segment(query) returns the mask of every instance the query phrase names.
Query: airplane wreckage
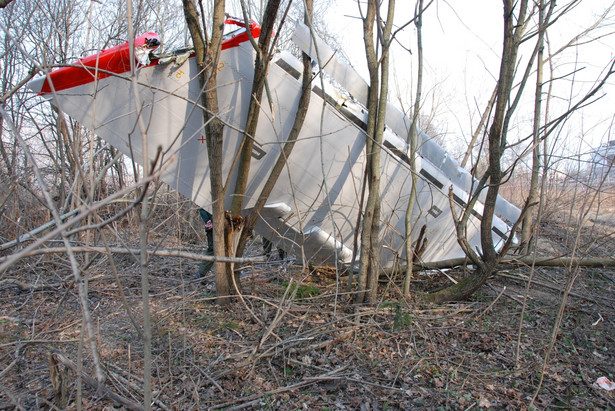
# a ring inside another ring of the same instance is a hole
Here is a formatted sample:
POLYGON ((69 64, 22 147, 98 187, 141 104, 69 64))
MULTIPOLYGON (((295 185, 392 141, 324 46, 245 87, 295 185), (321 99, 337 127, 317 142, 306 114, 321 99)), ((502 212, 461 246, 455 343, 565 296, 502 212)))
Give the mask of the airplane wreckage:
MULTIPOLYGON (((28 86, 122 152, 139 162, 145 149, 151 162, 155 158, 158 146, 162 147, 161 179, 202 208, 211 209, 208 159, 195 58, 189 49, 159 56, 152 52, 161 44, 156 33, 147 33, 135 39, 136 74, 139 103, 131 87, 129 43, 123 44, 82 59, 74 66, 61 68, 30 82, 28 86), (138 125, 139 117, 147 126, 147 146, 143 147, 138 125)), ((297 23, 292 41, 315 61, 323 62, 321 69, 327 75, 312 82, 312 95, 306 119, 296 144, 260 216, 255 231, 289 253, 305 256, 310 264, 352 264, 355 231, 364 180, 368 85, 351 67, 337 59, 333 50, 321 40, 313 37, 305 25, 297 23)), ((458 212, 467 202, 477 181, 427 135, 419 130, 416 163, 418 173, 417 196, 412 217, 415 228, 426 226, 427 247, 422 256, 424 263, 465 256, 458 243, 449 201, 449 186, 458 212)), ((253 207, 292 127, 300 96, 302 63, 289 52, 283 51, 276 55, 269 69, 268 80, 273 97, 273 113, 269 104, 262 105, 252 156, 252 160, 244 205, 246 214, 253 207)), ((405 261, 405 216, 411 189, 410 151, 406 139, 412 121, 393 104, 388 103, 381 161, 381 263, 391 267, 397 258, 405 261)), ((236 172, 232 164, 241 145, 251 95, 255 56, 247 30, 257 39, 261 27, 253 21, 246 27, 242 20, 229 18, 227 22, 241 27, 225 36, 218 68, 219 117, 225 122, 222 168, 233 184, 236 172)), ((494 244, 499 249, 511 234, 511 227, 520 215, 520 209, 498 196, 492 228, 494 244)), ((474 249, 480 249, 480 227, 483 193, 471 212, 467 230, 468 241, 474 249)), ((230 206, 231 194, 226 193, 225 205, 230 206)))

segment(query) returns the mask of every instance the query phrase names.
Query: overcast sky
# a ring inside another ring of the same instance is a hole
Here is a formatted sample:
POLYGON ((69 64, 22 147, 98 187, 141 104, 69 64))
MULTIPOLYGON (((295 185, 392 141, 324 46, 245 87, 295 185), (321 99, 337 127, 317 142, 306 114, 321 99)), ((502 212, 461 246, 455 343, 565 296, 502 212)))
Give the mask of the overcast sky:
MULTIPOLYGON (((498 72, 502 43, 502 2, 493 0, 451 1, 436 0, 425 16, 423 27, 423 38, 425 58, 424 102, 423 113, 428 115, 433 112, 435 123, 451 143, 449 149, 461 149, 463 143, 458 141, 460 136, 468 136, 478 121, 476 107, 483 108, 493 89, 498 72)), ((615 55, 615 36, 611 35, 602 38, 587 46, 572 48, 555 60, 560 75, 582 68, 575 78, 576 84, 572 90, 570 80, 558 81, 557 103, 561 108, 569 101, 574 101, 590 88, 603 69, 615 55)), ((331 27, 355 67, 367 78, 360 21, 354 17, 358 16, 356 0, 337 0, 328 14, 331 27)), ((570 138, 583 133, 591 146, 609 138, 606 131, 613 117, 615 108, 615 77, 605 91, 611 91, 591 110, 584 110, 582 124, 580 117, 571 122, 570 138)), ((559 21, 549 34, 553 51, 591 25, 612 1, 602 0, 584 0, 569 16, 559 21)), ((408 96, 413 95, 411 70, 416 54, 416 29, 411 25, 399 38, 400 43, 412 50, 413 56, 396 46, 393 59, 394 85, 406 101, 408 96)), ((415 3, 397 1, 396 23, 407 21, 414 11, 404 5, 415 3)), ((525 133, 531 106, 530 102, 520 108, 518 122, 522 126, 516 130, 519 134, 525 133)), ((610 26, 587 38, 596 38, 614 30, 614 21, 611 15, 610 26)), ((534 79, 527 90, 529 95, 533 94, 534 79)), ((522 56, 530 53, 529 48, 520 50, 522 56)), ((558 6, 568 2, 563 0, 558 6)))

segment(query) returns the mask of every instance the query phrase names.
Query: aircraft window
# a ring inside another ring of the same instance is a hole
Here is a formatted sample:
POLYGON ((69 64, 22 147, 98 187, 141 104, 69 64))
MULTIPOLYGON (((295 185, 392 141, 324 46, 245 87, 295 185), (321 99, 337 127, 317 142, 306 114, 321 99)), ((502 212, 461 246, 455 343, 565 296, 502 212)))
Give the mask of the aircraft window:
POLYGON ((224 34, 223 39, 223 41, 230 39, 236 36, 237 35, 242 33, 246 31, 245 27, 241 27, 241 28, 236 29, 226 34, 224 34))
MULTIPOLYGON (((424 169, 421 169, 419 173, 429 181, 440 189, 442 189, 444 186, 439 180, 424 169)), ((460 199, 458 199, 462 202, 460 204, 464 202, 460 199)))
POLYGON ((495 233, 504 240, 508 239, 507 238, 507 236, 500 230, 495 226, 493 226, 492 229, 493 232, 495 233))
POLYGON ((441 214, 442 212, 443 211, 436 206, 434 205, 428 210, 428 214, 432 215, 435 218, 439 217, 441 214))
POLYGON ((298 80, 299 80, 300 76, 301 76, 300 72, 283 60, 279 58, 276 62, 277 65, 293 77, 298 80))

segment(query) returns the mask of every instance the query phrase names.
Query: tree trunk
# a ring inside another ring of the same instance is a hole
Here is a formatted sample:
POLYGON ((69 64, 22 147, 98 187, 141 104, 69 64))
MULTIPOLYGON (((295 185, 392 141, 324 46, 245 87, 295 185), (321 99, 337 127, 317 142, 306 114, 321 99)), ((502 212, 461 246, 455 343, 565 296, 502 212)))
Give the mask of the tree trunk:
POLYGON ((231 208, 231 212, 233 216, 239 215, 243 207, 245 192, 249 175, 251 162, 253 145, 258 124, 261 107, 262 94, 265 87, 267 73, 271 56, 270 50, 271 50, 270 44, 273 34, 273 28, 280 4, 282 0, 269 0, 266 7, 260 35, 256 52, 255 67, 251 97, 238 166, 238 173, 231 208))
MULTIPOLYGON (((264 206, 280 175, 290 156, 303 125, 309 106, 311 94, 312 70, 311 59, 307 54, 303 53, 302 93, 299 100, 298 107, 293 126, 277 160, 272 169, 252 211, 244 220, 244 228, 237 249, 237 256, 242 256, 245 246, 264 206)), ((312 18, 313 0, 305 0, 305 5, 306 9, 304 19, 304 23, 310 27, 312 18)))
POLYGON ((370 78, 368 100, 368 118, 366 134, 367 182, 369 191, 364 213, 361 236, 361 249, 358 282, 359 290, 355 297, 355 302, 360 303, 366 302, 371 303, 376 302, 379 271, 379 262, 380 246, 379 242, 380 220, 380 183, 381 173, 380 166, 381 148, 385 124, 389 74, 389 48, 394 17, 395 1, 389 0, 386 19, 382 19, 379 13, 380 2, 373 0, 369 0, 366 16, 363 20, 364 40, 370 78), (377 36, 380 41, 381 55, 378 55, 374 39, 375 35, 374 31, 375 23, 382 31, 377 36), (379 27, 381 23, 385 23, 383 27, 379 27))
MULTIPOLYGON (((198 19, 198 14, 191 0, 183 0, 184 11, 189 30, 194 43, 197 65, 200 71, 199 80, 201 90, 207 90, 201 94, 201 101, 204 107, 203 116, 207 138, 207 148, 210 171, 210 180, 213 204, 212 208, 214 232, 214 247, 216 257, 224 256, 225 244, 224 236, 225 220, 224 189, 221 163, 223 143, 223 122, 215 116, 218 111, 218 104, 216 83, 217 79, 217 65, 221 49, 225 16, 225 0, 215 0, 214 5, 211 39, 207 45, 198 19)), ((230 302, 229 296, 231 289, 232 279, 227 275, 225 262, 220 261, 215 262, 217 302, 223 304, 230 302)))
POLYGON ((410 285, 413 274, 413 270, 414 254, 412 244, 412 234, 413 230, 412 217, 417 194, 416 186, 418 181, 416 165, 417 139, 418 129, 417 124, 419 113, 422 90, 423 62, 422 33, 423 0, 418 0, 418 11, 415 12, 415 26, 417 30, 417 50, 418 58, 417 89, 414 104, 412 122, 409 135, 407 141, 410 147, 411 189, 405 219, 406 243, 405 243, 407 263, 403 284, 403 296, 410 296, 410 285))
POLYGON ((465 300, 472 296, 488 279, 495 271, 495 266, 486 265, 478 267, 468 276, 463 279, 453 286, 424 296, 425 301, 437 303, 442 303, 448 301, 460 301, 465 300))
MULTIPOLYGON (((539 11, 538 32, 538 52, 536 60, 537 67, 536 72, 536 81, 534 105, 534 112, 532 136, 533 140, 532 163, 531 177, 527 203, 533 208, 533 204, 536 203, 538 196, 538 188, 541 156, 540 149, 540 132, 541 114, 542 94, 543 72, 544 61, 543 60, 545 20, 544 14, 545 8, 544 0, 538 2, 539 11)), ((532 238, 535 231, 535 226, 532 210, 526 212, 523 221, 521 235, 521 242, 520 249, 522 254, 528 254, 532 247, 532 238)))
MULTIPOLYGON (((516 105, 510 104, 512 87, 517 60, 517 54, 525 24, 525 17, 528 4, 528 0, 521 0, 517 10, 517 22, 515 19, 514 0, 503 0, 504 6, 504 31, 503 48, 498 81, 494 114, 488 135, 488 158, 489 162, 487 172, 489 181, 480 228, 482 253, 480 256, 467 246, 467 240, 463 237, 464 228, 458 226, 458 242, 471 260, 477 264, 476 270, 469 276, 453 286, 425 297, 428 301, 462 300, 469 297, 484 284, 495 269, 501 256, 494 247, 492 227, 496 201, 503 176, 501 162, 506 143, 508 121, 516 105)), ((469 210, 465 211, 466 215, 473 205, 470 201, 469 210)), ((461 224, 467 224, 465 217, 461 224)), ((454 206, 451 202, 451 208, 454 212, 454 206)))
POLYGON ((361 234, 361 246, 358 275, 358 291, 355 295, 355 303, 363 303, 365 300, 371 261, 370 255, 371 251, 371 238, 372 234, 371 230, 376 198, 373 194, 373 188, 375 184, 373 173, 373 138, 375 130, 378 99, 379 81, 377 66, 377 56, 373 38, 374 36, 374 21, 376 17, 376 7, 375 2, 371 0, 368 3, 367 15, 363 18, 363 24, 364 40, 370 80, 367 104, 368 112, 368 117, 366 129, 366 177, 365 182, 368 188, 368 197, 363 214, 361 234))

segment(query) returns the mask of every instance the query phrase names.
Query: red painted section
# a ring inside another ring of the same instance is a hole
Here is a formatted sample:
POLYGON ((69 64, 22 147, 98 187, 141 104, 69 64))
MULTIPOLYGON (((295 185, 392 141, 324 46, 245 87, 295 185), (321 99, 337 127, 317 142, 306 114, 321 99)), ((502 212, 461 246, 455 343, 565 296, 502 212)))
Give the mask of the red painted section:
MULTIPOLYGON (((231 37, 223 41, 221 48, 223 50, 237 46, 241 43, 249 40, 249 36, 246 30, 238 30, 237 34, 229 33, 224 37, 231 37)), ((260 36, 261 26, 257 24, 253 19, 249 23, 249 28, 251 32, 253 38, 258 38, 260 36)), ((229 16, 225 21, 225 24, 232 24, 236 25, 240 27, 246 27, 245 22, 243 19, 234 18, 229 16)))
MULTIPOLYGON (((76 64, 84 67, 66 67, 53 72, 50 75, 56 92, 92 82, 95 80, 95 75, 99 80, 113 75, 108 73, 102 72, 97 73, 97 69, 119 74, 130 71, 130 59, 129 42, 107 49, 96 55, 89 56, 80 60, 76 64)), ((135 39, 135 46, 146 46, 146 40, 154 39, 159 41, 159 36, 155 33, 146 33, 135 39)), ((48 77, 42 86, 41 93, 49 93, 52 91, 48 77)), ((158 47, 157 45, 145 48, 152 50, 158 47)))
MULTIPOLYGON (((244 31, 227 40, 223 41, 221 48, 223 50, 237 46, 241 43, 249 40, 248 32, 244 31)), ((251 29, 252 36, 256 39, 259 37, 261 28, 259 24, 257 26, 251 29)))
MULTIPOLYGON (((129 42, 125 43, 102 51, 98 54, 81 59, 76 64, 83 67, 65 67, 52 72, 45 80, 39 94, 52 93, 49 82, 50 77, 56 92, 92 82, 97 78, 103 79, 114 74, 121 74, 130 71, 130 61, 129 42), (103 70, 107 72, 101 72, 96 70, 103 70)), ((222 44, 222 50, 234 47, 250 39, 245 29, 238 30, 236 34, 230 33, 222 44)), ((156 49, 158 45, 147 46, 145 41, 154 39, 159 41, 159 36, 155 33, 146 33, 135 39, 135 46, 144 46, 150 50, 156 49)), ((258 38, 260 34, 261 26, 251 20, 249 27, 253 37, 258 38)), ((243 20, 228 17, 225 23, 245 27, 243 20)), ((153 60, 149 66, 158 65, 158 60, 153 60)))

